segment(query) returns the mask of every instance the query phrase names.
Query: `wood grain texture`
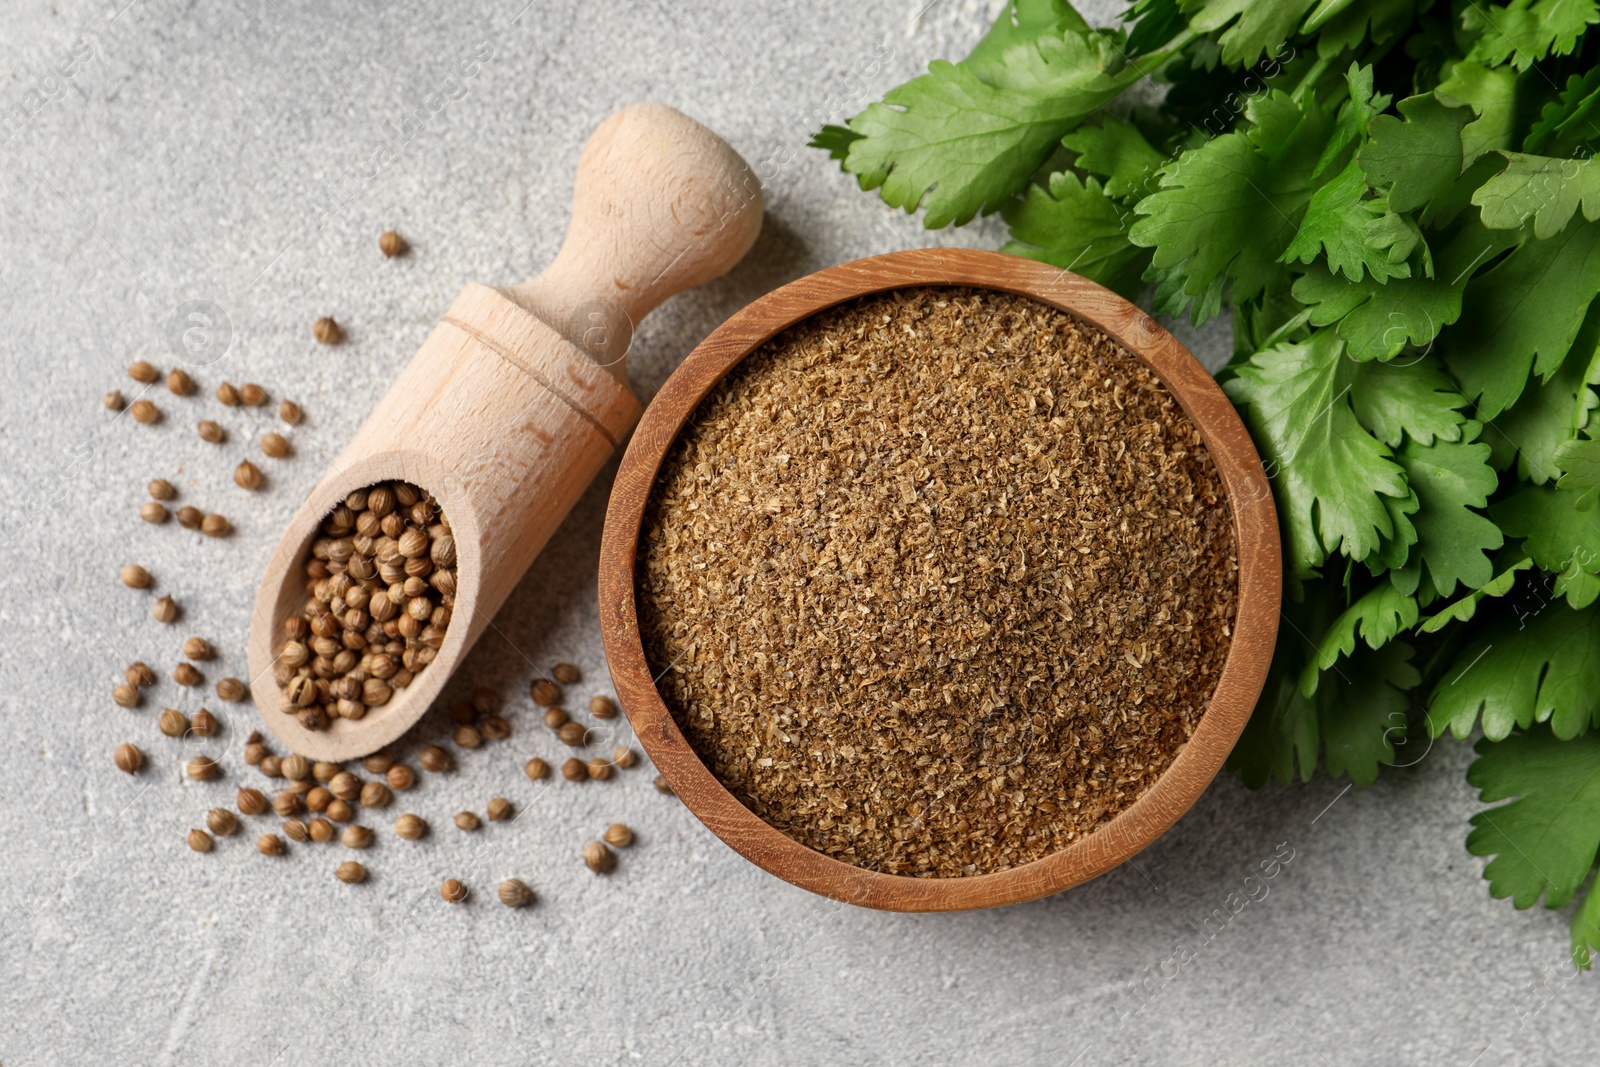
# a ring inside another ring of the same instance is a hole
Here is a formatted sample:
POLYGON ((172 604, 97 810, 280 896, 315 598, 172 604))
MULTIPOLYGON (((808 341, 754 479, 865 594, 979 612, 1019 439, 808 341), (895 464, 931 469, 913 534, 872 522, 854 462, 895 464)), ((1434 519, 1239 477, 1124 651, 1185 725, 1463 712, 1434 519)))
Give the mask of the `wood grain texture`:
POLYGON ((625 354, 633 323, 667 297, 726 271, 748 251, 762 223, 760 184, 738 154, 703 126, 662 104, 640 104, 617 112, 597 129, 578 164, 572 224, 560 255, 539 277, 514 288, 468 285, 296 514, 269 560, 255 601, 249 646, 251 692, 265 724, 291 751, 334 762, 365 755, 396 739, 421 717, 538 553, 635 422, 641 407, 627 386, 625 354), (437 657, 387 703, 357 720, 337 719, 324 731, 309 731, 281 710, 273 671, 285 618, 304 604, 303 562, 323 518, 351 491, 390 479, 404 479, 432 491, 451 523, 457 547, 457 595, 452 619, 437 657))
POLYGON ((623 457, 608 507, 601 548, 599 594, 603 640, 616 692, 644 747, 685 804, 718 836, 749 860, 791 883, 841 901, 892 911, 944 911, 991 907, 1030 900, 1069 888, 1108 871, 1150 844, 1189 808, 1223 765, 1250 714, 1265 681, 1277 632, 1281 591, 1281 556, 1273 498, 1260 459, 1241 421, 1215 381, 1182 345, 1139 308, 1082 277, 1030 260, 995 253, 956 249, 924 249, 873 257, 826 269, 777 289, 734 315, 696 348, 669 379, 644 414, 623 457), (1225 486, 1236 534, 1239 563, 1238 611, 1228 656, 1209 706, 1185 748, 1149 792, 1110 821, 1066 849, 1007 871, 961 878, 921 878, 866 871, 812 850, 781 833, 750 812, 713 776, 683 736, 655 686, 639 632, 634 569, 644 511, 659 468, 679 431, 704 397, 743 358, 779 331, 825 308, 863 295, 918 286, 970 286, 1019 294, 1049 304, 1095 325, 1136 355, 1165 384, 1200 431, 1225 486))

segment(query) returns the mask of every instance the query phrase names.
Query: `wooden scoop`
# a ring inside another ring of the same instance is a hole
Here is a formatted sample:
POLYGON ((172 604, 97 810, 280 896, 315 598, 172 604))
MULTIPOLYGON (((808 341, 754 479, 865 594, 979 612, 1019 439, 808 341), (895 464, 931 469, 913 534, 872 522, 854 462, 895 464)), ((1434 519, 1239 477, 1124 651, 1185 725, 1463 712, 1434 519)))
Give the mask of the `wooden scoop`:
POLYGON ((332 762, 366 755, 399 737, 422 716, 571 507, 631 429, 642 409, 627 385, 625 355, 634 325, 667 297, 723 274, 747 252, 760 229, 763 206, 760 184, 742 157, 712 132, 671 107, 645 102, 614 113, 592 135, 577 166, 571 225, 556 259, 536 278, 508 288, 469 284, 292 520, 270 559, 255 602, 249 646, 252 695, 268 728, 293 752, 332 762), (303 565, 324 518, 350 493, 381 481, 403 479, 431 492, 451 525, 457 552, 457 590, 452 616, 438 655, 388 701, 356 719, 336 718, 326 730, 309 730, 284 709, 274 670, 288 616, 301 612, 307 597, 303 565))

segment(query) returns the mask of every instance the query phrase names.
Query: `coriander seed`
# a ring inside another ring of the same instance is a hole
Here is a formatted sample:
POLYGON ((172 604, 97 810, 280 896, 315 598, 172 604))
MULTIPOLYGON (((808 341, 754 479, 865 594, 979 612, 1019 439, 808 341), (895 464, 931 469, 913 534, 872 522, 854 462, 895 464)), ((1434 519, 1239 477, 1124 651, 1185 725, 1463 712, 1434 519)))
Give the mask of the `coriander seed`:
POLYGON ((468 811, 460 811, 454 817, 455 825, 461 830, 469 832, 479 830, 481 822, 475 813, 468 811))
POLYGON ((256 845, 258 852, 266 856, 280 856, 285 853, 286 847, 282 839, 275 834, 267 833, 261 835, 258 839, 256 845))
POLYGON ((209 660, 214 655, 212 647, 205 638, 198 636, 191 636, 184 642, 183 649, 184 655, 191 660, 200 661, 209 660))
POLYGON ((313 813, 321 813, 326 811, 335 798, 324 786, 317 786, 310 789, 305 795, 306 808, 313 813))
POLYGON ((573 747, 581 747, 586 744, 587 730, 582 724, 574 722, 567 722, 557 732, 557 737, 563 743, 573 747))
POLYGON ((350 823, 354 817, 354 812, 349 802, 339 798, 334 798, 329 804, 324 814, 332 821, 342 824, 350 823))
POLYGON ((335 873, 338 880, 346 884, 359 884, 367 878, 367 870, 360 862, 349 860, 340 863, 337 867, 335 873))
POLYGON ((550 772, 548 763, 541 758, 535 757, 527 761, 524 767, 525 774, 531 781, 538 781, 547 777, 550 772))
POLYGON ((162 504, 156 501, 148 501, 141 506, 139 512, 140 518, 151 524, 161 524, 166 522, 169 516, 168 509, 162 504))
POLYGON ((305 843, 310 840, 310 833, 307 824, 299 819, 290 819, 283 821, 282 826, 285 836, 296 842, 305 843))
POLYGON ((200 527, 202 534, 211 537, 223 537, 229 535, 232 530, 230 522, 223 515, 212 513, 205 515, 201 522, 200 527))
POLYGON ((168 595, 159 599, 152 607, 152 613, 155 620, 161 623, 172 623, 178 616, 178 606, 172 597, 168 595))
POLYGON ((615 856, 603 841, 596 840, 585 844, 583 851, 583 858, 585 863, 591 871, 597 874, 605 874, 613 868, 615 861, 615 856))
POLYGON ((392 791, 405 791, 411 789, 415 782, 415 772, 407 764, 395 764, 389 768, 385 775, 386 782, 392 791))
POLYGON ((186 396, 193 392, 194 387, 192 377, 180 368, 175 368, 167 375, 167 387, 172 394, 179 396, 186 396))
POLYGON ((174 681, 181 686, 189 687, 199 684, 202 679, 200 673, 190 663, 181 662, 174 667, 173 676, 174 681))
POLYGON ((551 707, 544 712, 543 721, 545 726, 553 730, 558 730, 569 722, 569 716, 564 709, 557 707, 551 707))
POLYGON ((365 808, 387 808, 392 802, 393 796, 388 786, 382 782, 376 781, 369 781, 362 785, 359 797, 359 804, 365 808))
POLYGON ((393 230, 388 230, 381 234, 379 240, 380 251, 386 258, 393 258, 402 254, 406 249, 406 244, 399 234, 393 230))
POLYGON ((541 678, 534 681, 530 687, 530 696, 535 703, 541 706, 548 707, 558 704, 561 700, 562 694, 560 688, 552 681, 541 678))
POLYGON ((200 529, 204 518, 204 513, 194 506, 185 506, 178 509, 176 514, 178 523, 182 528, 196 530, 200 529))
POLYGON ((272 802, 272 806, 279 816, 286 818, 298 816, 304 812, 304 802, 302 796, 289 790, 283 790, 274 795, 272 802))
POLYGON ((380 775, 385 774, 396 762, 394 756, 386 750, 381 750, 363 757, 362 762, 363 769, 370 773, 380 775))
POLYGON ((196 781, 213 781, 223 773, 221 766, 211 756, 195 756, 187 762, 185 770, 189 778, 196 781))
POLYGON ((427 830, 427 825, 425 821, 416 815, 408 813, 400 816, 394 824, 394 830, 397 836, 406 840, 416 840, 425 834, 427 830))
POLYGON ((460 904, 467 899, 469 892, 466 886, 458 880, 453 878, 448 878, 442 884, 439 891, 441 898, 452 904, 460 904))
POLYGON ((240 813, 249 816, 259 815, 265 811, 267 806, 267 801, 264 795, 259 790, 249 787, 243 787, 238 790, 236 798, 236 807, 240 813))
POLYGON ((496 690, 486 687, 479 687, 474 692, 471 699, 472 707, 481 715, 496 715, 503 709, 503 701, 500 695, 496 690))
POLYGON ((562 685, 573 685, 582 679, 579 670, 575 665, 563 662, 553 666, 551 673, 554 681, 562 685))
POLYGON ((147 493, 153 500, 168 501, 176 497, 176 491, 170 482, 164 479, 153 479, 147 485, 147 493))
POLYGON ((268 432, 262 436, 259 443, 262 453, 268 457, 276 459, 286 457, 289 452, 289 444, 286 438, 275 432, 268 432))
POLYGON ((192 717, 190 727, 195 736, 205 738, 213 737, 218 731, 218 723, 214 716, 206 709, 202 707, 192 717))
POLYGON ((611 699, 603 695, 597 695, 591 698, 588 705, 591 715, 599 719, 611 719, 617 715, 617 706, 611 699))
POLYGON ((258 767, 270 753, 270 749, 262 742, 248 742, 245 748, 245 760, 248 765, 258 767))
POLYGON ((664 775, 657 775, 653 781, 654 788, 659 792, 666 795, 675 795, 675 791, 664 775))
POLYGON ((248 406, 261 406, 266 403, 268 396, 266 392, 260 385, 253 383, 246 383, 239 388, 239 397, 242 403, 248 406))
POLYGON ((130 378, 144 384, 152 384, 159 380, 160 372, 150 363, 144 360, 137 360, 129 365, 127 372, 130 378))
POLYGON ((340 834, 341 843, 346 847, 352 849, 367 849, 373 842, 373 833, 369 828, 359 825, 349 825, 340 834))
POLYGON ((336 835, 333 824, 325 818, 312 818, 308 824, 309 836, 313 842, 322 843, 330 842, 336 835))
POLYGON ((180 712, 175 709, 168 708, 163 711, 158 721, 158 727, 161 733, 169 737, 182 737, 188 730, 189 726, 187 718, 180 712))
POLYGON ((605 780, 611 776, 612 768, 610 762, 600 757, 595 757, 588 762, 586 769, 589 777, 596 780, 605 780))
POLYGON ((418 758, 423 769, 433 773, 442 773, 453 769, 454 761, 448 752, 441 748, 429 745, 423 748, 420 752, 418 758))
POLYGON ((126 683, 140 687, 146 687, 154 684, 155 678, 153 670, 145 662, 139 661, 129 665, 125 670, 124 674, 126 683))
POLYGON ((120 575, 122 581, 125 586, 135 589, 144 589, 149 587, 151 583, 151 578, 147 569, 141 565, 129 564, 122 567, 120 575))
POLYGON ((236 467, 233 473, 233 479, 238 487, 248 490, 255 490, 261 486, 263 478, 260 469, 248 460, 243 460, 236 467))
POLYGON ((534 895, 531 889, 519 879, 512 878, 504 880, 499 886, 497 893, 499 899, 505 906, 513 908, 521 908, 530 905, 533 901, 534 895))
POLYGON ((141 750, 131 743, 125 742, 117 746, 114 752, 114 761, 116 766, 125 773, 132 775, 137 773, 142 767, 144 763, 144 756, 141 750))
POLYGON ((199 829, 192 829, 188 832, 187 841, 188 847, 192 850, 199 853, 206 853, 211 851, 213 847, 213 839, 207 832, 199 829))
POLYGON ((315 780, 322 783, 327 783, 340 773, 342 769, 338 763, 321 760, 312 763, 311 774, 315 780))
POLYGON ((217 400, 225 406, 232 407, 238 406, 240 402, 239 392, 231 383, 224 381, 217 386, 216 395, 217 400))
POLYGON ((224 441, 226 435, 221 425, 212 420, 206 419, 199 421, 197 425, 198 436, 204 441, 211 443, 220 443, 224 441))
POLYGON ((233 677, 226 677, 216 682, 215 691, 218 698, 225 701, 234 702, 241 700, 245 694, 245 685, 241 680, 233 677))
POLYGON ((130 410, 134 419, 141 424, 149 425, 158 422, 161 417, 161 412, 155 404, 148 400, 140 399, 133 403, 130 410))
POLYGON ((260 759, 259 770, 265 776, 271 778, 282 778, 281 759, 277 756, 269 753, 260 759))
POLYGON ((102 398, 103 407, 108 410, 115 411, 122 411, 126 402, 122 393, 117 390, 111 390, 104 394, 102 398))
POLYGON ((113 698, 115 703, 124 708, 130 708, 138 706, 141 701, 140 691, 137 686, 125 683, 121 683, 113 687, 113 698))
POLYGON ((512 731, 509 721, 497 715, 492 715, 483 719, 478 728, 479 732, 485 740, 497 742, 507 740, 510 736, 512 731))
POLYGON ((283 399, 279 407, 279 416, 282 421, 290 425, 299 425, 303 419, 303 412, 299 405, 288 399, 283 399))
POLYGON ((454 743, 462 748, 471 750, 480 747, 483 739, 478 730, 470 725, 463 725, 456 728, 453 735, 454 743))
POLYGON ((626 769, 634 766, 637 760, 637 755, 631 747, 624 746, 615 748, 612 761, 617 767, 626 769))
POLYGON ((238 821, 233 812, 225 808, 217 807, 208 811, 206 819, 208 828, 211 833, 218 836, 226 836, 232 834, 238 826, 238 821))
POLYGON ((313 335, 316 341, 322 344, 329 345, 338 343, 342 336, 342 332, 338 324, 333 318, 324 316, 316 320, 313 325, 313 335))
POLYGON ((586 766, 581 760, 574 758, 569 758, 561 764, 561 773, 566 780, 574 782, 581 782, 588 780, 588 771, 586 766))
POLYGON ((494 797, 487 803, 486 814, 491 821, 505 821, 511 818, 514 813, 514 808, 511 802, 503 797, 494 797))
POLYGON ((457 700, 451 706, 449 710, 450 717, 455 724, 468 725, 475 722, 478 714, 477 710, 471 702, 466 700, 457 700))
POLYGON ((341 772, 328 781, 328 789, 337 798, 348 801, 354 801, 359 798, 362 784, 358 778, 349 772, 341 772))
POLYGON ((603 839, 608 845, 619 848, 630 846, 634 840, 634 833, 626 824, 617 823, 609 826, 603 834, 603 839))
POLYGON ((281 770, 284 777, 291 780, 303 780, 310 777, 311 769, 310 761, 305 757, 298 754, 292 754, 283 758, 281 762, 281 770))

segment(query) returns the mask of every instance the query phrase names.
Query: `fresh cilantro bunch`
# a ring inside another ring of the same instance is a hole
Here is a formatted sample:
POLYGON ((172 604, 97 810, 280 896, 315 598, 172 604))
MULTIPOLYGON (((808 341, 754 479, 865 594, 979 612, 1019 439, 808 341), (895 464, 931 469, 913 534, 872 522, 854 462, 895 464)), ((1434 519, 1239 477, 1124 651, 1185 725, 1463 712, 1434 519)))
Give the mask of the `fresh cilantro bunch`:
POLYGON ((1253 433, 1274 482, 1287 561, 1283 625, 1268 687, 1229 764, 1251 785, 1310 778, 1317 764, 1364 784, 1445 734, 1482 734, 1468 778, 1485 802, 1518 799, 1477 813, 1467 847, 1493 859, 1485 870, 1494 896, 1561 907, 1592 883, 1573 919, 1574 958, 1584 966, 1600 940, 1600 895, 1590 879, 1600 845, 1600 434, 1589 420, 1600 399, 1600 162, 1590 158, 1600 129, 1600 0, 1137 0, 1118 29, 1093 28, 1064 0, 1016 0, 961 63, 938 62, 842 126, 826 126, 812 141, 891 205, 923 212, 930 229, 1000 211, 1013 235, 1005 250, 1073 270, 1132 296, 1153 284, 1156 310, 1200 322, 1230 310, 1236 351, 1220 377, 1253 433), (1147 78, 1165 92, 1123 95, 1147 78))

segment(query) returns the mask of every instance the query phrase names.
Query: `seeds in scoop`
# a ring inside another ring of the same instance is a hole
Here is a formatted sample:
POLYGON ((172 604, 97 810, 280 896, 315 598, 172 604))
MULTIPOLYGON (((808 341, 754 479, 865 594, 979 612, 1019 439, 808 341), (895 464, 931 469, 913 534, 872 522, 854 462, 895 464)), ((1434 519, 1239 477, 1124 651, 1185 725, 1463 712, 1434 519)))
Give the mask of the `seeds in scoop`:
POLYGON ((206 853, 211 851, 213 846, 213 839, 207 832, 199 829, 190 829, 187 838, 188 847, 199 853, 206 853))
POLYGON ((259 406, 264 405, 268 397, 266 392, 260 385, 253 383, 245 383, 238 391, 241 402, 248 406, 259 406))
POLYGON ((286 818, 298 816, 304 812, 304 799, 300 794, 284 789, 273 796, 272 805, 279 816, 286 818))
POLYGON ((148 588, 151 583, 150 574, 145 567, 135 564, 129 564, 122 567, 120 574, 122 582, 129 588, 140 589, 148 588))
POLYGON ((231 383, 224 381, 218 385, 215 398, 225 406, 232 407, 238 406, 240 402, 239 392, 231 383))
POLYGON ((231 533, 232 528, 230 522, 223 515, 213 513, 205 515, 201 522, 200 527, 202 534, 212 537, 223 537, 231 533))
POLYGON ((113 699, 119 706, 127 708, 138 706, 141 700, 140 692, 137 686, 125 683, 116 685, 113 689, 113 699))
POLYGON ((561 764, 561 773, 566 780, 574 782, 581 782, 588 779, 588 769, 582 760, 571 758, 561 764))
POLYGON ((167 376, 167 387, 172 394, 180 396, 186 396, 193 392, 194 387, 192 378, 182 369, 175 368, 167 376))
POLYGON ((626 769, 631 767, 637 762, 637 755, 631 748, 625 746, 615 748, 612 761, 618 767, 626 769))
POLYGON ((226 435, 222 426, 214 421, 209 419, 200 421, 197 425, 197 432, 200 438, 209 443, 220 443, 224 440, 226 435))
POLYGON ((282 421, 290 425, 299 425, 303 419, 303 412, 297 403, 285 398, 279 405, 279 416, 282 421))
POLYGON ((475 749, 481 746, 483 738, 477 729, 469 725, 463 725, 456 728, 453 735, 454 742, 460 747, 466 749, 475 749))
POLYGON ((197 669, 187 662, 181 662, 174 667, 173 675, 174 681, 179 685, 187 687, 199 684, 201 680, 201 676, 197 669))
POLYGON ((481 822, 475 813, 468 811, 460 811, 454 817, 455 826, 464 831, 475 831, 480 828, 481 822))
POLYGON ((410 813, 399 816, 394 825, 395 832, 401 839, 412 840, 420 838, 427 831, 427 824, 419 817, 410 813))
POLYGON ((233 702, 241 700, 245 694, 245 686, 241 680, 231 677, 226 677, 216 682, 215 691, 218 698, 226 701, 233 702))
POLYGON ((675 792, 665 776, 659 775, 653 781, 654 788, 659 792, 668 795, 675 795, 675 792))
POLYGON ((358 778, 349 772, 341 772, 328 782, 329 791, 337 798, 348 801, 356 801, 360 795, 362 784, 358 778))
POLYGON ((145 662, 139 661, 129 665, 125 670, 125 682, 140 687, 154 685, 155 677, 153 670, 145 662))
POLYGON ((385 775, 386 782, 391 790, 398 791, 407 791, 415 784, 415 772, 406 764, 395 764, 389 768, 385 775))
POLYGON ((388 230, 381 234, 379 240, 380 251, 386 258, 393 258, 402 254, 406 249, 406 244, 399 234, 393 230, 388 230))
POLYGON ((597 695, 591 698, 588 705, 591 715, 599 719, 609 719, 615 717, 617 713, 617 707, 611 699, 603 695, 597 695))
POLYGON ((270 458, 282 458, 288 455, 290 449, 287 439, 275 432, 268 432, 261 437, 260 448, 263 454, 270 458))
POLYGON ((192 717, 190 728, 196 737, 208 738, 215 735, 218 730, 218 723, 214 716, 206 708, 201 708, 192 717))
POLYGON ((259 815, 265 811, 267 806, 267 801, 264 795, 259 790, 249 787, 239 788, 236 798, 236 807, 240 813, 249 816, 259 815))
POLYGON ((233 479, 239 487, 248 490, 256 490, 262 483, 262 474, 257 466, 245 459, 237 465, 233 473, 233 479))
POLYGON ((148 400, 141 399, 134 402, 131 407, 132 416, 139 423, 149 425, 158 422, 161 417, 160 411, 154 403, 148 400))
POLYGON ((612 767, 610 762, 601 757, 595 757, 588 762, 586 769, 589 777, 596 780, 604 780, 609 778, 612 772, 612 767))
POLYGON ((210 659, 214 653, 212 647, 205 638, 197 636, 192 636, 185 641, 183 648, 184 655, 191 660, 202 661, 210 659))
POLYGON ((498 897, 505 906, 515 908, 527 907, 533 900, 533 892, 525 883, 518 879, 513 878, 504 880, 499 886, 497 892, 498 897))
POLYGON ((359 825, 350 825, 343 830, 340 836, 341 843, 347 848, 356 849, 364 849, 371 846, 373 839, 373 833, 369 828, 359 825))
POLYGON ((310 761, 304 756, 297 754, 292 754, 281 761, 281 770, 284 777, 291 780, 303 780, 310 777, 311 769, 310 761))
POLYGON ((499 742, 509 738, 512 731, 509 721, 499 716, 492 715, 485 718, 478 727, 479 732, 485 740, 499 742))
POLYGON ((335 873, 338 880, 346 884, 358 884, 364 881, 367 876, 366 868, 360 863, 353 860, 348 860, 340 863, 336 869, 335 873))
POLYGON ((286 851, 286 847, 282 839, 274 834, 267 833, 260 836, 257 841, 257 849, 263 856, 280 856, 286 851))
POLYGON ((562 695, 560 688, 551 680, 541 678, 534 681, 530 687, 530 696, 535 703, 544 707, 549 707, 560 703, 562 695))
POLYGON ((186 772, 189 778, 198 781, 211 781, 220 776, 222 772, 221 766, 213 758, 206 756, 197 756, 188 761, 186 765, 186 772))
POLYGON ((527 761, 524 767, 525 773, 530 780, 537 781, 544 779, 550 774, 549 764, 541 758, 535 757, 527 761))
POLYGON ((129 365, 127 372, 130 378, 141 383, 150 384, 159 380, 161 374, 152 364, 143 360, 138 360, 129 365))
POLYGON ((376 781, 370 781, 362 785, 359 797, 359 802, 363 808, 386 808, 392 803, 393 796, 388 786, 382 782, 376 781))
POLYGON ((624 824, 618 823, 609 826, 603 834, 604 841, 609 845, 620 848, 629 846, 633 843, 634 835, 630 828, 624 824))
POLYGON ((323 344, 331 345, 337 343, 341 338, 342 332, 338 324, 333 318, 324 316, 316 320, 313 325, 313 334, 316 341, 323 344))
POLYGON ((597 874, 603 874, 609 872, 614 865, 615 859, 614 855, 604 842, 598 841, 591 841, 584 846, 583 853, 584 861, 591 871, 597 874))
POLYGON ((103 407, 112 411, 121 411, 124 407, 126 402, 122 393, 117 390, 111 390, 104 394, 102 398, 103 407))
POLYGON ((325 813, 328 818, 337 823, 344 824, 351 822, 354 816, 354 812, 350 803, 342 799, 336 798, 329 803, 325 813))
POLYGON ((271 778, 283 778, 281 760, 277 755, 267 754, 260 760, 259 769, 264 776, 271 778))
POLYGON ((291 819, 283 821, 282 826, 285 836, 297 842, 304 843, 310 841, 310 832, 306 823, 298 819, 291 819))
POLYGON ((139 513, 141 519, 152 524, 161 524, 168 520, 169 514, 168 509, 162 504, 156 501, 148 501, 141 506, 139 513))
POLYGON ((433 773, 447 772, 453 768, 454 760, 447 751, 437 746, 426 746, 419 752, 418 759, 423 769, 433 773))
POLYGON ((503 797, 495 797, 489 801, 486 811, 488 818, 492 821, 504 821, 511 818, 514 813, 514 808, 511 802, 503 797))
POLYGON ((563 662, 556 665, 552 669, 552 676, 554 681, 562 685, 573 685, 582 679, 579 670, 575 665, 563 662))
POLYGON ((308 831, 312 841, 319 843, 327 843, 335 838, 335 830, 332 823, 324 818, 313 818, 308 825, 308 831))
POLYGON ((567 722, 557 732, 557 737, 563 743, 573 747, 582 747, 586 742, 587 730, 582 724, 574 722, 567 722))
POLYGON ((194 506, 185 506, 177 510, 177 519, 180 526, 186 529, 200 529, 204 519, 204 513, 194 506))
POLYGON ((553 707, 546 710, 543 720, 545 726, 553 730, 558 730, 569 722, 569 716, 563 708, 553 707))
POLYGON ((449 878, 442 883, 439 892, 442 899, 452 904, 458 904, 463 902, 467 899, 468 893, 467 887, 457 879, 449 878))
POLYGON ((125 773, 132 775, 138 772, 144 764, 144 756, 141 750, 131 743, 125 742, 117 746, 114 753, 114 761, 116 766, 125 773))
POLYGON ((178 606, 170 595, 159 599, 152 607, 152 613, 155 620, 161 623, 171 623, 178 617, 178 606))
POLYGON ((182 737, 188 730, 188 721, 183 714, 175 709, 164 709, 158 721, 158 729, 165 735, 169 737, 182 737))

